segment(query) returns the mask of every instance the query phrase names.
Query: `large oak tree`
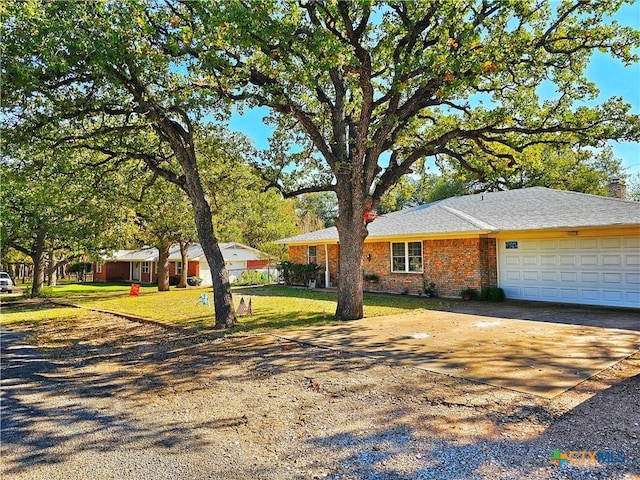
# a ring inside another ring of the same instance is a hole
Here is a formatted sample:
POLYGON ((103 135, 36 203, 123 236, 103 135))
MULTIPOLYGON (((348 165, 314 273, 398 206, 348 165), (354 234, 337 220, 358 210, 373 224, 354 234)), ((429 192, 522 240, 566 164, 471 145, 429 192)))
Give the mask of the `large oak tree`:
POLYGON ((212 272, 216 327, 232 327, 235 323, 235 314, 226 267, 213 227, 210 204, 200 176, 194 138, 197 127, 204 115, 225 110, 217 96, 202 93, 189 74, 188 66, 173 62, 172 46, 161 33, 172 24, 172 6, 133 1, 121 2, 8 2, 3 12, 2 119, 9 141, 29 143, 34 137, 51 142, 53 148, 64 145, 102 153, 101 164, 127 158, 144 161, 148 168, 185 191, 192 205, 199 239, 212 272))
POLYGON ((361 259, 369 221, 383 194, 424 157, 444 156, 466 167, 469 156, 481 150, 488 162, 517 163, 517 153, 534 144, 601 145, 608 139, 638 139, 638 118, 629 114, 629 106, 616 97, 594 106, 597 89, 585 76, 585 69, 594 50, 605 52, 627 64, 638 60, 632 49, 638 46, 639 32, 616 24, 610 17, 624 2, 578 0, 558 2, 483 0, 471 1, 449 0, 386 2, 362 1, 258 1, 230 0, 223 3, 174 2, 174 28, 165 32, 173 41, 174 53, 191 59, 202 69, 200 82, 229 99, 269 107, 279 128, 276 140, 289 139, 302 146, 302 151, 281 150, 280 158, 270 155, 271 167, 282 167, 289 160, 299 169, 281 168, 272 178, 291 194, 328 190, 337 193, 340 254, 337 317, 352 320, 363 316, 361 259))

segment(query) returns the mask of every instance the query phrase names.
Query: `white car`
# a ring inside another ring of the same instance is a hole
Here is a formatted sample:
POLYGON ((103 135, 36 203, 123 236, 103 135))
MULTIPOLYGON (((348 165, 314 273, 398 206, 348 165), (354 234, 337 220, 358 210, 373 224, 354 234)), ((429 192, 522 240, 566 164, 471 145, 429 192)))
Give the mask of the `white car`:
POLYGON ((0 272, 0 292, 5 291, 12 294, 13 284, 12 280, 9 274, 5 272, 0 272))

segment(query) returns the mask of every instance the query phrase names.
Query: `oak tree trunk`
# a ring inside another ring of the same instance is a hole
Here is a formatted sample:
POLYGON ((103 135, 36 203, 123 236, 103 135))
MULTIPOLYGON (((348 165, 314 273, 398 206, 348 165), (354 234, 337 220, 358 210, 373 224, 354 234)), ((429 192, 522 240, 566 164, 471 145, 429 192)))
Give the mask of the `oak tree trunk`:
POLYGON ((365 238, 368 234, 363 216, 364 208, 364 196, 360 188, 353 188, 353 182, 338 182, 338 196, 342 200, 339 204, 339 215, 336 221, 336 226, 338 230, 340 255, 339 256, 339 277, 337 293, 337 302, 336 317, 345 320, 359 319, 363 317, 363 291, 362 258, 365 238))
POLYGON ((180 245, 181 257, 183 268, 182 266, 182 271, 180 276, 180 280, 176 288, 187 288, 188 266, 188 250, 191 245, 191 242, 186 242, 180 241, 179 243, 180 245))
POLYGON ((158 246, 159 255, 158 258, 158 274, 157 278, 158 284, 158 291, 170 291, 169 282, 169 259, 170 243, 164 243, 158 246))
POLYGON ((45 233, 38 232, 34 241, 31 255, 34 263, 33 270, 33 282, 31 292, 31 296, 34 297, 38 296, 41 292, 45 279, 45 233))
POLYGON ((58 264, 55 256, 55 252, 53 250, 49 250, 48 253, 47 278, 47 282, 48 286, 52 287, 57 286, 57 270, 58 264))

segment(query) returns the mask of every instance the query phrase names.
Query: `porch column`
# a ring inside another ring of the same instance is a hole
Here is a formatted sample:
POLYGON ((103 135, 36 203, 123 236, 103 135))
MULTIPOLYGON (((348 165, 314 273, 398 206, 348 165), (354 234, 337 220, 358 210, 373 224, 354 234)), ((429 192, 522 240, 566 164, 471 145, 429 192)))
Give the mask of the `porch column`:
POLYGON ((325 255, 325 288, 329 287, 330 285, 330 280, 329 263, 328 252, 328 248, 327 244, 324 245, 325 255))
POLYGON ((129 262, 130 266, 130 271, 129 282, 132 282, 133 280, 133 275, 132 277, 133 269, 133 262, 129 262))

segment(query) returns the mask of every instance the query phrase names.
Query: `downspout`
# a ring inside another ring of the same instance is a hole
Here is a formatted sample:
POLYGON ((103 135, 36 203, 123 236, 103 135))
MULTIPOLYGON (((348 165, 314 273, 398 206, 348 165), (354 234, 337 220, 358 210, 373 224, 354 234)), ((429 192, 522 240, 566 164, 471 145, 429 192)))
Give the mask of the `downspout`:
POLYGON ((329 263, 328 252, 328 248, 327 244, 324 245, 325 255, 325 288, 328 288, 330 285, 330 280, 329 263))

